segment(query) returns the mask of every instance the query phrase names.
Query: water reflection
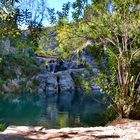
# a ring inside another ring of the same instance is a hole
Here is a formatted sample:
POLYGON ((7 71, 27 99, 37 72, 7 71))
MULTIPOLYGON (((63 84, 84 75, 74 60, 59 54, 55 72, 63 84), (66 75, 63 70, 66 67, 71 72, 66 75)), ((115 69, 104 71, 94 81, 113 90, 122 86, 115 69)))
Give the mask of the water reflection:
POLYGON ((95 98, 101 98, 100 93, 96 93, 96 96, 91 95, 87 95, 83 93, 72 93, 66 92, 68 93, 61 93, 60 95, 56 94, 48 95, 42 94, 38 95, 34 94, 20 94, 16 95, 11 94, 7 94, 3 96, 0 96, 0 116, 7 125, 30 125, 35 126, 40 125, 49 128, 57 128, 68 127, 89 126, 93 126, 102 125, 105 123, 104 119, 103 112, 106 107, 102 104, 96 101, 95 98))

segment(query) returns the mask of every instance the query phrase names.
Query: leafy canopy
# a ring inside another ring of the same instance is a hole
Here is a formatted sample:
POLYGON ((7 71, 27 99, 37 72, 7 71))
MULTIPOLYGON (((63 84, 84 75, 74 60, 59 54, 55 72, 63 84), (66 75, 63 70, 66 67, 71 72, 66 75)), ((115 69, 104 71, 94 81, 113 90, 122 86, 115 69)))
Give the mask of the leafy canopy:
POLYGON ((77 0, 76 2, 77 6, 73 6, 74 10, 74 17, 73 22, 69 22, 65 16, 62 21, 61 18, 61 24, 59 23, 57 27, 58 35, 59 46, 58 51, 63 52, 62 55, 66 54, 71 55, 80 51, 86 46, 82 45, 88 41, 88 40, 95 41, 95 43, 92 47, 94 54, 95 52, 95 48, 99 50, 98 52, 100 52, 96 58, 100 61, 99 65, 100 71, 100 75, 96 81, 105 92, 110 95, 112 99, 114 108, 124 117, 134 117, 135 112, 138 104, 140 102, 139 99, 140 94, 139 92, 140 64, 139 65, 140 58, 140 11, 140 2, 137 0, 126 0, 122 1, 118 0, 99 0, 94 0, 91 4, 87 4, 86 1, 82 1, 77 0), (105 58, 108 61, 105 64, 105 58), (80 7, 83 3, 84 7, 80 7))

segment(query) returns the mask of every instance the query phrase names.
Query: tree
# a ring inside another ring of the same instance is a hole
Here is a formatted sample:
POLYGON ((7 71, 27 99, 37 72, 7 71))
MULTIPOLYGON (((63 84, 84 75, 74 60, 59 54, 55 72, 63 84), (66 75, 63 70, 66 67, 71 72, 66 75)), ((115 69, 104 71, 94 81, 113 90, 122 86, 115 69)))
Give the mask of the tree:
POLYGON ((9 35, 7 34, 11 34, 15 28, 15 24, 16 26, 14 19, 13 21, 15 14, 14 8, 10 5, 12 5, 12 2, 7 0, 8 1, 2 1, 0 4, 1 4, 0 9, 0 29, 1 33, 0 35, 0 39, 4 38, 4 37, 9 35))
MULTIPOLYGON (((94 0, 91 4, 87 4, 84 9, 83 15, 81 17, 77 16, 79 20, 74 20, 73 23, 68 22, 64 22, 59 26, 57 27, 58 33, 58 38, 60 45, 58 50, 65 51, 65 53, 72 54, 77 52, 83 49, 80 43, 89 40, 94 40, 96 44, 92 46, 93 53, 95 48, 101 51, 98 55, 98 59, 103 63, 100 63, 101 67, 100 71, 100 75, 98 78, 98 83, 102 89, 106 93, 112 98, 112 104, 115 110, 124 118, 135 118, 136 113, 140 112, 137 107, 140 102, 140 62, 140 37, 139 39, 140 33, 140 2, 136 0, 126 0, 122 1, 118 0, 106 0, 102 1, 94 0), (105 63, 104 57, 108 61, 105 63)), ((76 10, 78 9, 74 9, 79 13, 81 13, 76 10)))

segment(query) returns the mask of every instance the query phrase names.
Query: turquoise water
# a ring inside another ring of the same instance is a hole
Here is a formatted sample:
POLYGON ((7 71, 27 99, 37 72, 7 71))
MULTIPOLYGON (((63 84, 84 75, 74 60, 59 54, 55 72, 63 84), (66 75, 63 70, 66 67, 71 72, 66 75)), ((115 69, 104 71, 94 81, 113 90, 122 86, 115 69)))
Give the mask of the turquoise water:
MULTIPOLYGON (((105 122, 105 117, 103 113, 106 107, 102 104, 97 101, 96 102, 95 96, 91 95, 87 95, 83 93, 70 93, 66 92, 68 93, 61 93, 60 95, 56 94, 48 95, 43 94, 43 93, 39 95, 35 94, 27 94, 29 93, 23 94, 9 94, 1 95, 0 98, 0 119, 4 122, 6 126, 11 125, 22 125, 39 126, 43 126, 47 128, 59 128, 66 127, 95 126, 103 125, 107 122, 105 122)), ((98 95, 97 98, 101 98, 98 95)))

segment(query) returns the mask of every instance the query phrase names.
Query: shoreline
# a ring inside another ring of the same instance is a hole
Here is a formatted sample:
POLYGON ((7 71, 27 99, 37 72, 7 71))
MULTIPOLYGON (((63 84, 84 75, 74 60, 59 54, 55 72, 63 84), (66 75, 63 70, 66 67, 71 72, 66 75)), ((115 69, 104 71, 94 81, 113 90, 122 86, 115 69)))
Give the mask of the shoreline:
POLYGON ((119 140, 140 140, 140 120, 135 120, 122 119, 115 121, 115 120, 110 124, 108 126, 102 127, 101 126, 97 127, 81 127, 71 128, 51 129, 47 129, 43 127, 37 126, 39 127, 21 126, 10 126, 4 131, 0 133, 0 139, 3 140, 19 140, 17 139, 24 140, 31 140, 29 139, 38 140, 36 139, 41 140, 96 140, 100 139, 105 140, 110 140, 114 139, 119 140))

